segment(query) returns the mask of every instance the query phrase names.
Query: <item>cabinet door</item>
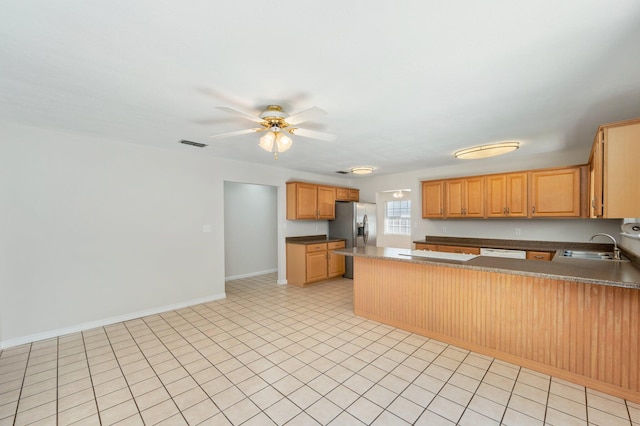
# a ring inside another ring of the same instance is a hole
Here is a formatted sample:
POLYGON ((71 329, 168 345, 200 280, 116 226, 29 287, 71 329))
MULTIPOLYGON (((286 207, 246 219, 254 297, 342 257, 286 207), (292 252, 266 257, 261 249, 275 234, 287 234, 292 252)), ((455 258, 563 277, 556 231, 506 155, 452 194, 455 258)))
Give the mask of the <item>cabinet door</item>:
POLYGON ((487 191, 486 194, 486 211, 488 217, 505 217, 507 214, 507 208, 506 204, 507 200, 506 189, 506 175, 491 175, 486 178, 487 191))
POLYGON ((581 211, 580 204, 581 174, 579 166, 571 168, 532 172, 530 173, 531 203, 531 217, 580 217, 581 211))
POLYGON ((485 177, 478 177, 476 178, 471 178, 465 179, 465 188, 464 201, 465 199, 464 214, 465 217, 484 217, 485 213, 484 192, 485 177))
POLYGON ((599 129, 596 135, 592 148, 589 161, 589 183, 590 217, 594 218, 603 216, 603 137, 604 131, 599 129))
POLYGON ((287 220, 306 219, 316 219, 317 213, 317 185, 305 183, 287 183, 287 220))
POLYGON ((350 190, 347 188, 336 188, 336 201, 349 201, 349 194, 350 190))
POLYGON ((464 192, 465 183, 465 179, 452 179, 445 182, 445 187, 446 199, 445 203, 446 207, 445 211, 446 217, 464 217, 465 191, 464 192))
POLYGON ((330 220, 335 219, 335 188, 326 186, 318 186, 317 188, 318 200, 317 198, 318 212, 317 219, 328 219, 330 220))
POLYGON ((527 173, 511 173, 505 175, 506 189, 506 197, 507 217, 527 217, 528 213, 527 205, 528 206, 527 198, 528 178, 527 173))
POLYGON ((307 253, 306 260, 306 283, 322 280, 327 278, 328 265, 327 254, 327 250, 320 251, 307 253))
POLYGON ((441 180, 437 181, 426 181, 422 182, 422 218, 440 218, 444 217, 444 181, 441 180))
POLYGON ((640 156, 640 122, 635 121, 628 124, 605 127, 603 143, 604 150, 603 163, 604 178, 603 183, 603 218, 631 218, 640 217, 640 174, 640 167, 638 163, 640 156))
POLYGON ((349 189, 349 201, 354 201, 358 202, 359 200, 359 190, 357 189, 349 189))

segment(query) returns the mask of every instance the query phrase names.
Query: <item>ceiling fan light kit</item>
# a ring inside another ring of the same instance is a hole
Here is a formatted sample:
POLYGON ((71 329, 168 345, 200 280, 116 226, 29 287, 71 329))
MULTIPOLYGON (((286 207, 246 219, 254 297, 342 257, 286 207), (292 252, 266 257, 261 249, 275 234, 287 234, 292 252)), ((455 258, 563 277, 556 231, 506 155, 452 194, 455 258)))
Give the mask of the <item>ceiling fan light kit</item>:
POLYGON ((263 150, 274 153, 274 158, 278 159, 278 153, 284 152, 290 149, 293 141, 287 134, 317 139, 330 141, 335 139, 335 135, 301 128, 295 126, 320 114, 327 114, 321 108, 313 107, 290 116, 278 105, 268 105, 266 109, 257 116, 242 110, 230 107, 218 107, 220 109, 241 115, 244 118, 260 124, 263 128, 258 128, 229 132, 212 136, 214 138, 235 136, 255 132, 267 132, 259 139, 259 145, 263 150))
POLYGON ((259 139, 259 147, 268 152, 274 152, 274 158, 278 160, 278 153, 284 152, 290 149, 292 145, 292 140, 287 136, 281 132, 279 128, 273 128, 259 139))
POLYGON ((353 174, 362 175, 366 175, 370 174, 374 171, 374 167, 368 166, 357 166, 359 167, 354 167, 350 169, 353 174))
POLYGON ((505 154, 517 150, 520 143, 517 141, 509 141, 492 144, 488 144, 467 148, 454 152, 454 157, 460 159, 478 159, 491 157, 505 154))

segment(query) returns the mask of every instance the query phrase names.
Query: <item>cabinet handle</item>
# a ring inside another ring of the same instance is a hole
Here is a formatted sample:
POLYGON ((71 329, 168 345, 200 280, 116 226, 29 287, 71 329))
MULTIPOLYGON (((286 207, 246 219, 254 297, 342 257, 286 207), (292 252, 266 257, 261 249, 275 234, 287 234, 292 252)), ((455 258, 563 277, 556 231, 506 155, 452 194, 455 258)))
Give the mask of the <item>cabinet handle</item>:
POLYGON ((511 214, 510 213, 510 210, 508 206, 506 209, 507 215, 511 214))
POLYGON ((532 214, 535 214, 535 206, 533 206, 532 209, 532 214))
POLYGON ((443 215, 443 210, 441 207, 440 211, 440 215, 443 215))
POLYGON ((541 255, 537 255, 533 257, 536 259, 542 259, 545 257, 541 255))
POLYGON ((503 207, 503 214, 506 215, 507 213, 507 208, 505 207, 503 207))

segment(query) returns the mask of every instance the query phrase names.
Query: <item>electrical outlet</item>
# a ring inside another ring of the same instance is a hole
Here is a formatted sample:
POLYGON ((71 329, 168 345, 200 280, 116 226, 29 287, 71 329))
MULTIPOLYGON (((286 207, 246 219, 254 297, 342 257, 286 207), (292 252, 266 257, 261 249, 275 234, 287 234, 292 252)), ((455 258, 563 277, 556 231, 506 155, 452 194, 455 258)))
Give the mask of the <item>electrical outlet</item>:
POLYGON ((520 236, 521 234, 521 229, 519 228, 515 228, 515 234, 516 236, 520 236))
POLYGON ((447 232, 447 228, 446 226, 442 226, 442 233, 446 233, 447 232))

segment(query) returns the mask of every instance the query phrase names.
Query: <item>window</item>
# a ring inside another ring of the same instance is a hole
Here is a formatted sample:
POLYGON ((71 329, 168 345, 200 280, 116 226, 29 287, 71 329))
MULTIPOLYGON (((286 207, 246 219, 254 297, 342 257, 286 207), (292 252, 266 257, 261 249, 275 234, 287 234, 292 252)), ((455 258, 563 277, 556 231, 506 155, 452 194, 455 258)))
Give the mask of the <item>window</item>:
POLYGON ((401 201, 387 201, 385 204, 385 221, 384 230, 385 234, 407 235, 411 234, 411 200, 403 200, 401 201))

